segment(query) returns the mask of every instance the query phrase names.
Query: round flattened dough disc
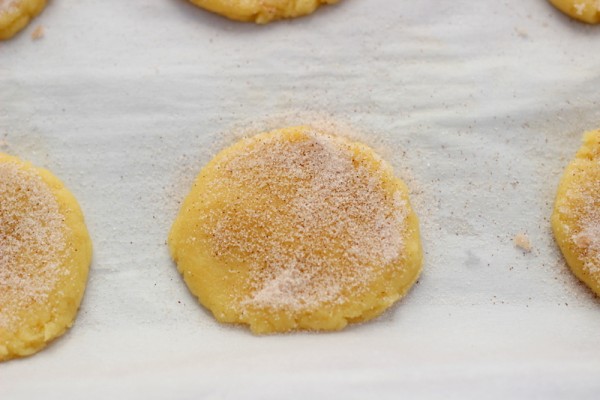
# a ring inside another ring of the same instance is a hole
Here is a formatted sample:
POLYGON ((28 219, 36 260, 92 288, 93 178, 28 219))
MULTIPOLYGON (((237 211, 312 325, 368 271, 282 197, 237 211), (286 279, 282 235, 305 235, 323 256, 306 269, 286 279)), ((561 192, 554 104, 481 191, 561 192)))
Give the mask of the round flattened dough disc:
POLYGON ((172 255, 189 288, 220 322, 248 324, 255 333, 284 332, 294 330, 338 330, 353 322, 366 321, 380 314, 405 294, 417 279, 421 268, 422 256, 417 217, 411 209, 405 184, 393 175, 392 168, 367 146, 305 127, 296 127, 269 132, 245 139, 222 151, 201 170, 174 223, 168 241, 172 255))
POLYGON ((591 24, 596 24, 600 23, 600 0, 549 0, 555 7, 567 15, 575 19, 591 24))
POLYGON ((0 0, 0 40, 8 39, 12 37, 27 26, 30 21, 40 13, 46 6, 46 0, 0 0))
POLYGON ((584 137, 584 142, 573 161, 567 167, 559 185, 552 220, 552 226, 556 240, 568 264, 575 275, 592 289, 596 294, 600 296, 600 130, 586 133, 584 137))
POLYGON ((340 0, 188 0, 200 7, 234 20, 264 24, 275 20, 298 17, 313 13, 318 7, 324 4, 334 4, 340 0))
POLYGON ((73 196, 55 176, 45 169, 39 169, 14 157, 0 153, 0 361, 29 355, 37 352, 72 325, 85 289, 92 252, 91 243, 79 205, 73 196))

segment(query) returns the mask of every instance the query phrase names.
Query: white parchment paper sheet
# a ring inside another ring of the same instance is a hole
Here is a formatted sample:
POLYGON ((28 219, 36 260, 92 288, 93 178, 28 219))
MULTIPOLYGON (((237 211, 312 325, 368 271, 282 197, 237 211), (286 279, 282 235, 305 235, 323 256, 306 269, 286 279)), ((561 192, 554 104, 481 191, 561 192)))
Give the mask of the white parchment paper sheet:
POLYGON ((96 399, 107 398, 172 399, 443 398, 485 398, 596 399, 600 397, 600 301, 571 276, 552 239, 549 224, 554 192, 563 169, 579 146, 582 131, 600 127, 600 28, 572 22, 542 0, 454 1, 345 0, 305 18, 263 26, 235 23, 197 9, 182 0, 52 0, 44 13, 16 39, 0 44, 0 135, 4 150, 53 170, 79 198, 94 241, 95 253, 88 288, 76 324, 66 335, 34 357, 0 364, 0 399, 96 399), (421 218, 426 259, 422 278, 407 297, 378 320, 333 334, 295 334, 256 338, 243 328, 219 325, 190 295, 169 258, 164 241, 178 207, 196 173, 217 150, 235 139, 234 133, 325 121, 351 128, 386 157, 411 187, 413 202, 421 218), (527 232, 534 250, 527 255, 513 245, 514 235, 527 232), (46 35, 36 42, 29 37, 36 26, 43 25, 46 35))

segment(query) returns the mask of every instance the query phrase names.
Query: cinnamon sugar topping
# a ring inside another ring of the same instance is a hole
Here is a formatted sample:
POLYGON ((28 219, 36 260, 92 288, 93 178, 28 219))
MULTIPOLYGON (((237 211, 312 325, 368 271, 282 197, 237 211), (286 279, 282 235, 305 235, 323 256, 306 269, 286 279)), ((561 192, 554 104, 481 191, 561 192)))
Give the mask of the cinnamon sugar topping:
POLYGON ((64 251, 65 245, 64 233, 66 229, 64 219, 60 212, 57 202, 50 189, 36 172, 25 170, 14 162, 1 162, 0 167, 0 329, 14 330, 18 329, 19 317, 23 310, 47 300, 50 293, 54 288, 60 275, 65 273, 59 269, 60 254, 64 251))
POLYGON ((567 193, 570 202, 578 206, 570 209, 570 213, 575 213, 574 218, 579 221, 579 229, 572 233, 572 242, 583 251, 582 255, 585 269, 600 280, 600 159, 593 160, 585 180, 580 180, 581 184, 578 188, 573 187, 567 193))
POLYGON ((231 293, 241 310, 251 308, 290 310, 314 309, 325 303, 343 303, 349 295, 355 296, 368 289, 369 283, 387 268, 395 268, 402 256, 408 206, 399 192, 384 188, 383 176, 392 177, 391 168, 381 160, 375 160, 373 167, 343 139, 319 133, 304 133, 301 137, 290 140, 277 136, 248 140, 244 152, 237 151, 219 163, 224 177, 205 188, 208 193, 234 193, 233 199, 205 213, 199 222, 215 255, 231 263, 245 265, 249 271, 249 294, 231 293))
POLYGON ((15 11, 20 0, 0 0, 0 14, 7 12, 15 11))

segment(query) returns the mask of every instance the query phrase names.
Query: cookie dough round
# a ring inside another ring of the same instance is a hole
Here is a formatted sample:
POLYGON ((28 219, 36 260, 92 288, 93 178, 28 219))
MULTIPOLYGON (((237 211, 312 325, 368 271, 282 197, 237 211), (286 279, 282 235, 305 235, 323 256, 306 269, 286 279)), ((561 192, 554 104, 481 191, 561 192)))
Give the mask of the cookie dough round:
POLYGON ((248 324, 254 333, 284 332, 294 330, 340 330, 349 323, 366 321, 380 314, 403 296, 418 278, 422 262, 422 255, 417 217, 411 209, 405 184, 394 176, 392 168, 367 146, 306 127, 295 127, 265 133, 245 139, 222 151, 201 170, 174 223, 168 241, 172 256, 192 293, 222 322, 248 324))
POLYGON ((276 20, 288 18, 293 18, 305 15, 310 14, 323 4, 334 4, 340 0, 188 0, 196 5, 205 9, 224 16, 234 20, 264 24, 276 20))
POLYGON ((549 0, 554 6, 566 14, 575 19, 591 24, 596 24, 600 23, 600 0, 549 0))
POLYGON ((92 253, 91 243, 80 208, 73 196, 55 176, 45 169, 39 169, 14 157, 0 153, 0 361, 32 354, 45 347, 48 342, 64 333, 72 325, 84 292, 92 253))
POLYGON ((556 240, 568 264, 576 276, 590 287, 596 294, 600 296, 600 130, 586 133, 584 137, 584 143, 574 159, 566 169, 559 186, 552 221, 552 225, 556 240))
POLYGON ((43 10, 46 4, 46 0, 0 0, 0 40, 8 39, 12 37, 21 30, 36 16, 43 10))

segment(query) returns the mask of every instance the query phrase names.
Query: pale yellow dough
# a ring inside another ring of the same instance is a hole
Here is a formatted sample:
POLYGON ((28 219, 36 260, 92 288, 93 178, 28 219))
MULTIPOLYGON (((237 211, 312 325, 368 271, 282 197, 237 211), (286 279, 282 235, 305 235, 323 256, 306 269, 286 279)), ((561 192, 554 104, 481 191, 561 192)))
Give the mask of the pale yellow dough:
POLYGON ((0 40, 8 39, 12 37, 21 30, 26 27, 30 20, 37 16, 45 7, 47 0, 0 0, 0 40))
POLYGON ((422 255, 417 217, 411 209, 405 184, 393 175, 392 168, 368 146, 306 127, 295 127, 273 131, 242 140, 220 152, 200 172, 173 225, 168 241, 172 256, 192 293, 222 322, 248 324, 254 333, 269 333, 296 330, 340 330, 349 323, 366 321, 380 314, 403 296, 418 278, 422 262, 422 255))
POLYGON ((196 5, 203 8, 234 20, 259 23, 264 24, 276 20, 297 17, 313 13, 321 4, 334 4, 340 0, 188 0, 196 5))
POLYGON ((600 0, 549 0, 556 8, 575 19, 591 24, 595 24, 600 23, 600 0))
POLYGON ((600 130, 586 133, 584 137, 584 144, 578 152, 575 159, 569 164, 565 171, 559 186, 552 221, 552 225, 556 240, 568 264, 576 276, 590 287, 596 294, 600 296, 600 130))
POLYGON ((92 252, 91 243, 78 202, 58 179, 47 170, 37 168, 14 157, 0 153, 0 361, 30 355, 45 347, 50 341, 61 335, 72 325, 85 289, 92 252))

